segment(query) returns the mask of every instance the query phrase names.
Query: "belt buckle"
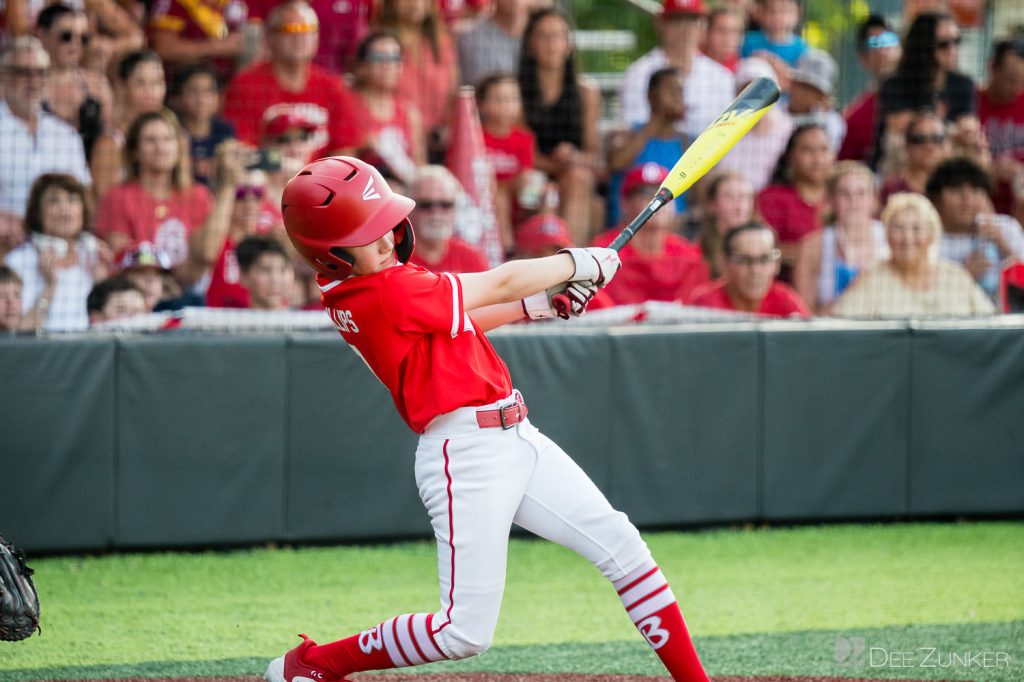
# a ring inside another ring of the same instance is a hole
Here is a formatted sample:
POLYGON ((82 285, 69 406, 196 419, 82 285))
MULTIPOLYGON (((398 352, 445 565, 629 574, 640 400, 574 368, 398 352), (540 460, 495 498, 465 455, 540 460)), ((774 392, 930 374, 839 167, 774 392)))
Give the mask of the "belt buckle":
POLYGON ((522 404, 517 401, 517 402, 499 409, 499 417, 502 430, 507 430, 512 428, 521 421, 522 404), (506 418, 506 410, 516 407, 516 416, 518 419, 512 423, 507 423, 506 418))

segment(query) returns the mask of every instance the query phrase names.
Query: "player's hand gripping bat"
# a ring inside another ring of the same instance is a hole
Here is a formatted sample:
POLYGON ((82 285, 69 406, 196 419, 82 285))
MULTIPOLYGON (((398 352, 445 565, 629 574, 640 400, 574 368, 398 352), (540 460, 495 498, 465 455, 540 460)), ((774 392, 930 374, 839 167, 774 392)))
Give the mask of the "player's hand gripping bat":
MULTIPOLYGON (((776 82, 766 77, 758 77, 745 87, 727 109, 698 136, 678 160, 650 202, 617 236, 608 247, 617 251, 621 250, 658 210, 681 195, 710 170, 761 118, 780 97, 780 89, 776 82)), ((570 302, 567 296, 560 294, 552 298, 552 304, 560 317, 569 318, 570 302)))

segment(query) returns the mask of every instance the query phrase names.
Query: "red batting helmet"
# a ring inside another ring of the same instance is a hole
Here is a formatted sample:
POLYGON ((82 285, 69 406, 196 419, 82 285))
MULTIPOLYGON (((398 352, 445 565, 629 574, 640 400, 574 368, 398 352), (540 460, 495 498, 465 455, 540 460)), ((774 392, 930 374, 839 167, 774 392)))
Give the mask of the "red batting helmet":
POLYGON ((400 262, 407 262, 414 248, 414 235, 408 216, 416 204, 412 199, 393 192, 379 172, 371 165, 353 157, 335 156, 315 160, 308 164, 287 183, 282 196, 282 213, 287 233, 297 250, 316 271, 334 279, 344 279, 351 274, 353 259, 342 248, 369 245, 389 231, 394 231, 396 256, 400 262))

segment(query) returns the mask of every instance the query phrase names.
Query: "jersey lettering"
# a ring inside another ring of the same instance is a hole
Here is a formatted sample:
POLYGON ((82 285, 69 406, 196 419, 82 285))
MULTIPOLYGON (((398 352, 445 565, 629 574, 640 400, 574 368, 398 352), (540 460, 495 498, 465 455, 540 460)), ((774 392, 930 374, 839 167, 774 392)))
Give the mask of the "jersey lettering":
POLYGON ((358 640, 359 647, 364 654, 368 655, 375 651, 379 651, 383 648, 382 636, 380 630, 380 625, 378 625, 360 633, 358 640))
POLYGON ((341 310, 330 308, 328 312, 331 319, 340 332, 347 332, 358 333, 359 329, 354 320, 350 310, 341 310))
POLYGON ((668 642, 670 636, 670 632, 660 627, 661 623, 660 617, 656 616, 652 616, 636 624, 637 628, 653 650, 658 650, 668 642))

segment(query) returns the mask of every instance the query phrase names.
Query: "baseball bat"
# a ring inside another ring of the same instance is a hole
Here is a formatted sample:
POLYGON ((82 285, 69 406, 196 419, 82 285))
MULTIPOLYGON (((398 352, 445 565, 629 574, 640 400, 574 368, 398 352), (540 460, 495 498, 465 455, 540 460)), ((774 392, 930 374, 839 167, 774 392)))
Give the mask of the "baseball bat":
MULTIPOLYGON (((766 77, 758 77, 746 86, 737 96, 727 109, 704 130, 683 153, 646 207, 618 234, 608 248, 620 251, 658 210, 681 195, 716 165, 721 158, 754 126, 780 97, 780 89, 775 81, 766 77)), ((569 301, 567 296, 559 294, 551 300, 560 317, 568 317, 569 301)))

